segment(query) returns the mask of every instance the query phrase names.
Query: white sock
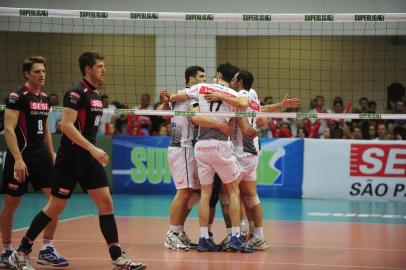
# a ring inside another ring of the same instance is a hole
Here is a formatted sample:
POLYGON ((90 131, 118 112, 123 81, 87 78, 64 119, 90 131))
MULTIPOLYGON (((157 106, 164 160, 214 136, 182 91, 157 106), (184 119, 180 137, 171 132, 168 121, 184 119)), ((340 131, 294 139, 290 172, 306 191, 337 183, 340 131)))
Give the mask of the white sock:
POLYGON ((3 243, 3 251, 9 250, 13 250, 13 247, 11 242, 9 243, 3 243))
POLYGON ((244 219, 240 220, 240 227, 241 231, 248 231, 248 219, 244 219))
POLYGON ((254 228, 254 236, 260 239, 264 239, 263 227, 258 227, 254 228))
POLYGON ((253 221, 250 221, 249 224, 249 233, 252 234, 254 233, 254 228, 255 226, 253 221))
POLYGON ((208 228, 209 227, 200 227, 200 237, 207 239, 209 239, 208 228))
POLYGON ((177 231, 177 226, 173 225, 170 225, 170 231, 175 232, 177 231))
POLYGON ((180 233, 183 232, 184 232, 184 225, 180 225, 179 224, 178 229, 180 233))
POLYGON ((228 235, 232 234, 232 228, 230 227, 231 228, 226 228, 227 232, 228 235))
POLYGON ((240 227, 234 227, 230 228, 232 229, 232 236, 236 236, 240 234, 240 227))
POLYGON ((53 238, 43 238, 42 242, 42 246, 41 248, 42 250, 47 248, 49 246, 53 246, 53 238))

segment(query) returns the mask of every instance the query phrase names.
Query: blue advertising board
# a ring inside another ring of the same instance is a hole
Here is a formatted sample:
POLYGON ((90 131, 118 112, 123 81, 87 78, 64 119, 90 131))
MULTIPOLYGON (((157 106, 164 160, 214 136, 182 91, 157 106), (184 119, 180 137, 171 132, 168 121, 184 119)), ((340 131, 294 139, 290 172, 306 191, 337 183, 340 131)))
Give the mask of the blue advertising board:
MULTIPOLYGON (((172 181, 167 158, 167 148, 169 144, 169 137, 113 137, 113 193, 136 194, 175 194, 175 189, 172 181)), ((261 197, 293 197, 300 198, 302 194, 303 158, 304 141, 300 139, 261 139, 261 144, 262 148, 257 173, 258 192, 261 197)))

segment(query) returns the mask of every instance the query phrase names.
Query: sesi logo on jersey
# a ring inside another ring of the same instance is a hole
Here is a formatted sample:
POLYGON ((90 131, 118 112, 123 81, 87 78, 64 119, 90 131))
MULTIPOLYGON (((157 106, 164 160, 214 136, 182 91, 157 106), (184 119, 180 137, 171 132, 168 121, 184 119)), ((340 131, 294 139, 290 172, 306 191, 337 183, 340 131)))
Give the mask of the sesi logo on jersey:
POLYGON ((90 100, 91 107, 93 107, 102 108, 103 106, 102 101, 98 100, 91 99, 93 100, 90 100))
POLYGON ((30 104, 30 108, 31 110, 35 110, 48 111, 49 110, 48 103, 40 102, 32 102, 31 100, 30 104))
POLYGON ((370 176, 383 177, 406 177, 406 145, 396 144, 389 145, 381 144, 352 144, 351 147, 350 170, 350 176, 365 176, 372 177, 370 176))

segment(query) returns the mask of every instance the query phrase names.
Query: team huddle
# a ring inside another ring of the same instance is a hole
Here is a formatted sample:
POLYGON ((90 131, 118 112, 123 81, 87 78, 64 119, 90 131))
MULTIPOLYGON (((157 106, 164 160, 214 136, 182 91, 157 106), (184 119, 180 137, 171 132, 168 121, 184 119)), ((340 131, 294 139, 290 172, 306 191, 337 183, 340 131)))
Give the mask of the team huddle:
MULTIPOLYGON (((171 172, 177 192, 172 202, 170 213, 170 227, 165 236, 165 247, 175 250, 187 251, 191 248, 195 248, 199 251, 203 252, 227 250, 231 251, 250 252, 267 249, 268 245, 264 237, 263 229, 262 210, 256 187, 256 172, 260 148, 257 136, 255 117, 236 117, 214 116, 207 117, 193 116, 189 118, 174 116, 171 120, 172 126, 171 143, 167 153, 171 172), (200 234, 198 245, 191 243, 190 239, 184 231, 184 224, 189 211, 199 199, 199 188, 200 192, 199 214, 200 234), (215 244, 210 228, 213 223, 215 206, 218 200, 221 204, 228 234, 220 245, 215 244), (240 225, 241 214, 244 210, 249 221, 249 233, 242 233, 240 225)), ((165 89, 160 93, 164 103, 159 109, 169 109, 182 111, 189 110, 196 112, 247 112, 274 111, 283 108, 299 106, 300 100, 296 98, 290 99, 286 97, 281 103, 269 105, 261 107, 256 91, 251 88, 254 80, 253 76, 248 70, 239 70, 236 66, 226 63, 218 66, 216 75, 210 84, 206 82, 204 68, 197 66, 188 67, 185 72, 186 88, 170 95, 165 89)))
MULTIPOLYGON (((30 256, 35 239, 44 231, 43 243, 37 259, 38 264, 54 266, 67 266, 70 262, 59 254, 53 245, 53 238, 60 215, 63 211, 78 182, 98 207, 100 229, 108 247, 113 270, 135 270, 145 268, 145 264, 132 261, 122 250, 120 246, 112 199, 104 167, 109 161, 109 157, 103 150, 95 146, 97 133, 103 111, 100 93, 98 88, 103 81, 106 70, 103 56, 94 52, 83 52, 79 58, 79 65, 83 78, 66 92, 64 97, 61 124, 63 133, 59 149, 55 156, 47 119, 50 108, 48 96, 41 91, 45 83, 45 72, 46 60, 42 57, 29 57, 24 61, 23 72, 26 82, 21 88, 11 92, 6 100, 4 134, 8 148, 1 187, 1 192, 5 194, 0 217, 3 251, 0 257, 0 268, 15 268, 19 270, 36 270, 32 267, 30 256), (28 181, 49 198, 47 204, 34 218, 28 230, 17 248, 13 249, 11 242, 12 226, 14 213, 21 201, 22 195, 27 192, 28 181)), ((202 252, 226 250, 244 252, 267 249, 268 245, 263 234, 262 211, 256 188, 256 174, 259 152, 255 117, 229 117, 217 116, 203 117, 199 116, 187 117, 174 116, 171 120, 172 126, 171 142, 168 151, 169 165, 177 191, 170 210, 170 228, 165 237, 165 247, 175 250, 188 251, 192 246, 202 252), (215 206, 220 200, 228 234, 220 246, 214 243, 211 231, 215 206), (188 213, 199 200, 200 236, 198 244, 193 244, 183 228, 188 213), (244 208, 251 227, 249 234, 240 232, 240 214, 244 208)), ((282 102, 261 107, 257 94, 252 88, 253 75, 228 63, 218 66, 216 76, 211 83, 207 83, 203 67, 190 66, 185 70, 186 88, 169 95, 167 91, 160 92, 164 102, 159 108, 167 110, 205 112, 245 112, 274 111, 283 108, 299 106, 300 99, 285 97, 282 102)))

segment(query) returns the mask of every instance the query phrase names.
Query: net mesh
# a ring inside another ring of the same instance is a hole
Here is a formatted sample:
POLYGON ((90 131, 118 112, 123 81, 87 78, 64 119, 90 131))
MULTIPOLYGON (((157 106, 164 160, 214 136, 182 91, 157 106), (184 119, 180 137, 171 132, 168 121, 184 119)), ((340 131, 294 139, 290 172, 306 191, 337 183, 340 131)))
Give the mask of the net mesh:
POLYGON ((57 10, 37 10, 2 8, 0 19, 0 92, 2 96, 22 82, 21 63, 28 55, 42 55, 48 59, 46 91, 56 93, 61 96, 66 89, 80 77, 77 61, 79 54, 86 50, 98 51, 106 56, 107 72, 103 90, 114 100, 134 106, 140 103, 142 94, 147 92, 151 97, 151 104, 158 100, 159 89, 180 89, 184 87, 184 71, 187 66, 199 65, 205 68, 208 77, 213 76, 217 65, 228 61, 252 72, 255 78, 254 87, 261 98, 272 96, 277 102, 287 93, 302 98, 302 111, 310 110, 310 101, 318 95, 322 95, 330 106, 336 95, 355 102, 362 96, 377 102, 379 112, 383 112, 387 103, 386 88, 393 82, 406 83, 406 24, 401 14, 379 15, 358 15, 354 14, 318 15, 199 14, 71 11, 57 10), (331 20, 335 21, 314 22, 314 20, 331 20), (359 21, 355 20, 376 20, 372 21, 359 21))
MULTIPOLYGON (((159 92, 162 88, 173 90, 185 88, 184 70, 192 64, 204 67, 208 78, 214 75, 218 64, 229 62, 252 72, 255 79, 253 87, 258 93, 261 100, 271 96, 274 102, 278 102, 287 94, 301 98, 302 104, 297 113, 280 113, 272 116, 290 118, 328 118, 319 114, 307 114, 315 105, 315 97, 324 96, 324 106, 333 110, 333 102, 336 97, 341 97, 345 105, 352 101, 355 114, 329 116, 334 119, 353 118, 392 118, 381 113, 391 112, 387 88, 394 83, 406 84, 406 14, 217 14, 99 11, 22 9, 16 8, 0 8, 0 96, 5 97, 9 91, 24 83, 20 65, 26 57, 32 55, 41 55, 47 58, 47 82, 44 90, 49 93, 56 93, 61 99, 65 90, 80 78, 77 58, 83 51, 90 50, 97 51, 106 56, 105 60, 107 71, 101 90, 110 97, 110 101, 126 104, 128 108, 137 108, 144 93, 152 97, 148 108, 153 110, 153 104, 159 103, 159 92), (376 110, 369 111, 371 115, 357 114, 358 101, 362 96, 376 102, 376 110)), ((402 87, 396 84, 397 99, 402 99, 402 87)), ((392 117, 403 120, 404 112, 392 117)), ((143 114, 158 115, 163 113, 151 111, 143 114)), ((124 111, 138 115, 140 111, 124 111)), ((257 116, 271 116, 267 114, 257 114, 257 116)), ((117 110, 112 113, 123 113, 117 110)))

